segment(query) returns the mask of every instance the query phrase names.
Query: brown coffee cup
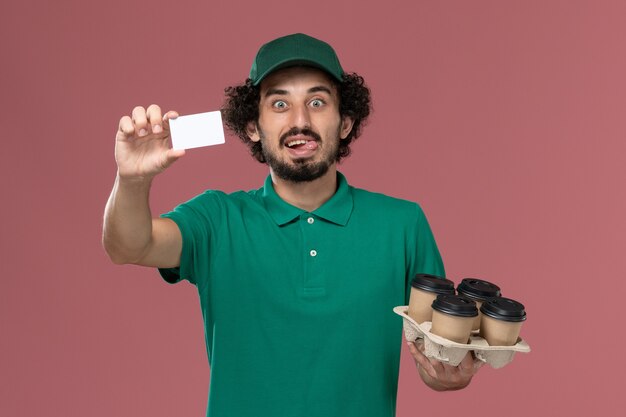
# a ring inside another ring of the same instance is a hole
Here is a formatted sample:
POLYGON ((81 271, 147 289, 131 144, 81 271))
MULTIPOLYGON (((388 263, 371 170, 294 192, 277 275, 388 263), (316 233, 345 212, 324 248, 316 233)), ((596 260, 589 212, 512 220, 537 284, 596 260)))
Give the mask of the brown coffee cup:
POLYGON ((431 333, 438 335, 452 341, 465 344, 468 343, 475 317, 479 314, 474 301, 466 297, 458 295, 443 294, 438 296, 432 304, 433 311, 431 333))
POLYGON ((490 346, 514 346, 518 341, 521 327, 526 318, 526 314, 524 306, 520 303, 514 300, 501 297, 484 302, 481 308, 482 318, 480 332, 480 336, 486 340, 490 346))
POLYGON ((487 281, 475 278, 464 278, 457 287, 457 293, 467 297, 475 301, 479 310, 479 314, 474 320, 472 330, 478 330, 480 327, 482 314, 480 313, 480 309, 483 303, 495 297, 500 297, 501 293, 500 288, 496 285, 487 281))
POLYGON ((454 283, 450 280, 430 274, 417 274, 413 279, 411 283, 411 288, 409 304, 408 315, 419 324, 432 320, 432 309, 431 305, 439 294, 454 294, 454 283))

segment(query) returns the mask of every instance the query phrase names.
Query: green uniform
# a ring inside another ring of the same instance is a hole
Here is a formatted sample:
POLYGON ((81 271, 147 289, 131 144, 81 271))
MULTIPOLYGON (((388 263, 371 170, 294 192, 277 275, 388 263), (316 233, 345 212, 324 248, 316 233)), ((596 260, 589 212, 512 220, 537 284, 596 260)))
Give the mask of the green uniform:
POLYGON ((444 275, 442 261, 424 214, 417 204, 350 187, 343 175, 338 174, 338 190, 332 198, 314 212, 306 212, 283 201, 274 191, 270 176, 263 187, 255 191, 227 194, 217 191, 207 191, 165 215, 177 223, 184 238, 180 268, 160 270, 168 283, 186 279, 198 287, 205 327, 206 345, 211 369, 210 390, 207 415, 211 417, 390 417, 395 415, 402 321, 391 308, 408 303, 410 279, 417 273, 444 275))

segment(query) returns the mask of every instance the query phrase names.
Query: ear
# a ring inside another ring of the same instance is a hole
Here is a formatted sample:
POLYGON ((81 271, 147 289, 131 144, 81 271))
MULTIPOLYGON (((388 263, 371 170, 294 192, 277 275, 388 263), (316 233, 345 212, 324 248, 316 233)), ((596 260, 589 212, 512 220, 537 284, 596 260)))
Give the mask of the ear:
POLYGON ((344 116, 341 123, 340 130, 340 138, 345 140, 347 136, 348 136, 352 129, 354 122, 352 118, 348 116, 344 116))
POLYGON ((248 136, 253 142, 257 142, 260 140, 260 136, 258 132, 257 125, 255 122, 251 121, 247 123, 246 130, 248 136))

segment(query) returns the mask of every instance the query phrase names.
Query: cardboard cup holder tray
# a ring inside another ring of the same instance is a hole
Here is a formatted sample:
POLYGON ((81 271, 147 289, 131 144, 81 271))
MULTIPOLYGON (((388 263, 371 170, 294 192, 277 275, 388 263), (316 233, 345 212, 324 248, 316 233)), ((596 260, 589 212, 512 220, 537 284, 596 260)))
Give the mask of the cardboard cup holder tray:
POLYGON ((486 340, 478 335, 478 331, 473 331, 470 337, 470 342, 466 344, 457 343, 434 334, 430 332, 432 323, 428 321, 419 324, 407 315, 408 306, 397 306, 392 310, 403 318, 403 327, 405 338, 409 341, 414 341, 423 338, 426 356, 452 365, 457 366, 465 356, 468 351, 473 351, 476 358, 488 364, 494 368, 500 368, 511 362, 516 352, 526 353, 530 352, 530 346, 523 340, 519 337, 517 343, 512 346, 489 346, 486 340))

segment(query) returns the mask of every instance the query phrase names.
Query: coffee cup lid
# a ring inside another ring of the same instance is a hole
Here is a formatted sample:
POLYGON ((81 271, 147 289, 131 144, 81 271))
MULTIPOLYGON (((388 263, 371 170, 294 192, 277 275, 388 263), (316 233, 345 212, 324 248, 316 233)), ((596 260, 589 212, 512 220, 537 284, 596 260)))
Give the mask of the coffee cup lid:
POLYGON ((475 278, 464 278, 458 286, 457 289, 458 293, 478 301, 483 301, 495 297, 500 297, 501 293, 500 288, 496 285, 487 281, 475 278))
POLYGON ((440 294, 454 294, 455 290, 454 286, 454 282, 445 278, 433 275, 427 274, 417 274, 413 279, 411 283, 412 287, 426 291, 435 293, 440 294))
POLYGON ((465 317, 476 317, 478 314, 478 310, 475 301, 467 297, 461 295, 447 294, 439 294, 432 304, 432 309, 454 316, 465 317))
POLYGON ((498 320, 514 322, 518 322, 526 320, 526 314, 524 305, 512 299, 501 297, 494 298, 483 303, 480 310, 483 314, 498 320))

